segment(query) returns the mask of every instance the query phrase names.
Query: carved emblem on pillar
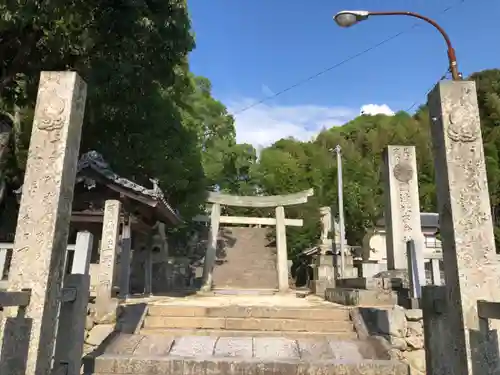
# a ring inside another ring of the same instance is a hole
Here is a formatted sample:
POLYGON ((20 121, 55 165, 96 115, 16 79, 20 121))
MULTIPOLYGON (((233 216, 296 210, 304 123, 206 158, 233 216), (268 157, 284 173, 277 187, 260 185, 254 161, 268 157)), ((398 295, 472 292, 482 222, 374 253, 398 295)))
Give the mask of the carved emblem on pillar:
POLYGON ((402 162, 400 162, 394 167, 393 172, 394 177, 399 181, 404 183, 408 183, 413 177, 413 171, 412 167, 408 163, 402 162))

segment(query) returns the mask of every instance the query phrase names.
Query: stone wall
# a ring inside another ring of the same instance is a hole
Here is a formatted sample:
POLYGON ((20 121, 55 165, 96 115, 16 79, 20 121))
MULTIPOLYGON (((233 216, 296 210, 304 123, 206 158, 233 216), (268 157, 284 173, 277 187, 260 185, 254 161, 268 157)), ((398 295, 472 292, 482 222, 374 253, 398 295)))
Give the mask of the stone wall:
POLYGON ((99 319, 97 318, 96 313, 95 300, 90 300, 88 306, 85 326, 84 355, 94 351, 111 333, 115 331, 117 319, 123 311, 120 305, 116 312, 111 313, 103 318, 99 319))
POLYGON ((358 321, 353 317, 354 325, 360 337, 367 334, 377 341, 386 351, 390 358, 400 360, 410 365, 412 371, 412 375, 424 375, 426 370, 425 361, 424 339, 423 330, 423 319, 422 310, 418 309, 407 310, 397 305, 391 308, 356 308, 352 315, 358 315, 358 321))
POLYGON ((147 312, 147 303, 138 301, 132 302, 125 302, 117 305, 116 309, 107 315, 99 319, 96 313, 95 301, 90 301, 87 310, 84 344, 84 355, 90 353, 98 348, 102 344, 107 345, 117 332, 131 334, 138 333, 147 312))

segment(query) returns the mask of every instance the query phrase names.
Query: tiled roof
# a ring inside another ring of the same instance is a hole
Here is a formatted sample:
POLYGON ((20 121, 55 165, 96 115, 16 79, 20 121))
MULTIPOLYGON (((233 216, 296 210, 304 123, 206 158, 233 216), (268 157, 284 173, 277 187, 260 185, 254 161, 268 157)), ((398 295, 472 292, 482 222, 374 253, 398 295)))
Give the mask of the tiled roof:
MULTIPOLYGON (((108 163, 99 152, 92 150, 82 155, 77 165, 77 174, 76 183, 84 182, 89 186, 95 185, 94 181, 83 173, 82 172, 87 169, 90 169, 102 176, 105 179, 115 184, 139 194, 156 200, 164 206, 166 210, 170 212, 170 216, 176 219, 176 221, 182 221, 178 212, 171 207, 165 199, 163 191, 160 188, 156 179, 150 179, 153 185, 153 189, 149 189, 130 180, 120 176, 113 171, 108 163)), ((15 191, 20 195, 22 192, 22 187, 15 191)))

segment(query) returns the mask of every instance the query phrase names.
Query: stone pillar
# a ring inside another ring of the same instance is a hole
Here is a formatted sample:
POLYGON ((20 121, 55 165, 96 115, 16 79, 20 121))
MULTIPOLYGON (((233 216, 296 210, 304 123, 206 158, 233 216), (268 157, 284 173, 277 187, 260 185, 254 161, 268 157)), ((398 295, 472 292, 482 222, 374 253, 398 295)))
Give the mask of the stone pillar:
POLYGON ((0 248, 0 282, 3 278, 3 275, 5 270, 5 266, 6 262, 8 249, 0 248))
POLYGON ((320 296, 324 296, 325 292, 327 288, 335 288, 335 272, 333 255, 326 255, 320 254, 315 258, 314 279, 312 283, 312 292, 320 296))
POLYGON ((447 341, 449 325, 450 313, 450 306, 447 302, 446 287, 430 285, 422 287, 422 296, 421 303, 423 314, 424 343, 426 358, 426 366, 427 374, 432 375, 466 374, 467 366, 464 355, 459 363, 443 359, 448 358, 449 352, 456 349, 456 341, 447 341))
POLYGON ((488 331, 482 328, 477 310, 477 300, 483 300, 496 302, 500 301, 500 265, 495 249, 492 219, 475 82, 470 81, 441 81, 428 96, 428 101, 431 123, 438 204, 440 216, 440 229, 442 241, 445 282, 449 304, 447 326, 439 340, 450 343, 448 352, 445 357, 453 368, 452 374, 492 374, 498 372, 498 332, 500 328, 500 320, 492 320, 488 331))
POLYGON ((327 252, 333 252, 333 239, 334 235, 332 225, 332 216, 330 207, 320 207, 321 227, 320 246, 321 250, 321 254, 327 254, 327 252))
POLYGON ((24 312, 24 319, 16 318, 17 308, 5 308, 0 340, 3 344, 1 373, 30 375, 49 374, 53 357, 59 301, 58 295, 61 289, 63 271, 72 206, 73 195, 86 96, 86 85, 75 72, 41 72, 37 100, 17 225, 11 266, 9 274, 9 291, 20 291, 25 288, 31 290, 31 300, 24 312), (20 349, 27 342, 26 352, 20 349), (3 350, 11 344, 11 350, 3 350), (8 343, 12 338, 16 343, 8 343))
POLYGON ((421 230, 416 155, 414 146, 388 146, 384 151, 385 195, 385 210, 387 261, 389 270, 400 269, 407 269, 406 248, 406 241, 415 240, 415 251, 421 280, 425 280, 424 255, 424 239, 421 230))
POLYGON ((124 299, 128 298, 130 285, 131 253, 131 220, 130 215, 126 215, 124 222, 122 226, 121 245, 121 255, 120 290, 120 298, 124 299))
POLYGON ((278 285, 279 292, 287 292, 289 288, 288 275, 288 269, 287 265, 288 261, 287 250, 286 227, 284 206, 277 206, 275 212, 276 210, 276 237, 277 259, 278 285))
POLYGON ((165 223, 159 222, 158 223, 158 232, 161 242, 161 251, 166 261, 168 261, 169 253, 168 240, 167 240, 165 223))
POLYGON ((78 232, 77 234, 71 272, 72 274, 76 274, 89 275, 91 251, 94 239, 92 234, 87 231, 82 232, 78 232))
POLYGON ((103 221, 103 228, 102 232, 99 265, 98 283, 96 301, 96 308, 97 318, 101 319, 115 309, 116 305, 115 297, 113 289, 113 278, 115 271, 120 225, 121 203, 117 200, 107 200, 105 203, 105 209, 103 221))
POLYGON ((63 373, 69 375, 80 375, 81 366, 85 336, 85 331, 88 301, 89 300, 90 278, 89 272, 90 258, 92 250, 93 238, 92 234, 88 232, 78 232, 77 237, 74 254, 74 259, 70 276, 66 275, 63 286, 63 299, 59 316, 57 338, 54 362, 54 373, 63 373))
POLYGON ((320 296, 324 296, 325 290, 328 288, 335 288, 335 273, 333 249, 333 231, 331 209, 330 207, 321 207, 320 210, 322 229, 320 240, 321 241, 320 245, 321 253, 315 257, 314 279, 311 283, 312 292, 320 296), (331 253, 328 256, 327 253, 331 253))
POLYGON ((210 225, 210 229, 207 248, 205 257, 202 280, 203 280, 203 285, 202 290, 206 292, 210 291, 212 287, 213 277, 213 269, 216 256, 217 245, 217 241, 219 229, 220 221, 220 215, 221 209, 220 204, 214 203, 211 208, 210 225))
POLYGON ((152 274, 153 268, 153 251, 152 253, 153 245, 153 234, 151 231, 148 235, 147 246, 145 250, 144 269, 145 284, 144 291, 145 296, 152 296, 152 290, 153 278, 152 274))

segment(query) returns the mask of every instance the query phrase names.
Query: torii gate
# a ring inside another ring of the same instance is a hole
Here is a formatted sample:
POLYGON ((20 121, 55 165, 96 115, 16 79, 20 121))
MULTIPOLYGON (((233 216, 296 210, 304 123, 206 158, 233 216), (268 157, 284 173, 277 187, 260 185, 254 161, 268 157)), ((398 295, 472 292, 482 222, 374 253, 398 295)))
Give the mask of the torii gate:
POLYGON ((286 226, 295 226, 299 227, 303 226, 303 219, 289 219, 285 218, 285 214, 284 207, 287 206, 307 203, 309 197, 314 195, 314 190, 310 189, 301 192, 287 195, 265 196, 237 196, 213 192, 209 192, 207 202, 212 204, 210 217, 206 216, 198 216, 194 218, 195 221, 210 222, 210 231, 203 271, 203 291, 210 291, 212 287, 213 275, 213 269, 216 255, 217 239, 220 224, 272 225, 276 225, 277 270, 278 274, 278 287, 280 292, 285 292, 289 289, 288 280, 288 264, 286 234, 286 226), (254 208, 275 207, 275 218, 250 217, 228 216, 221 216, 221 205, 241 207, 250 207, 254 208))

